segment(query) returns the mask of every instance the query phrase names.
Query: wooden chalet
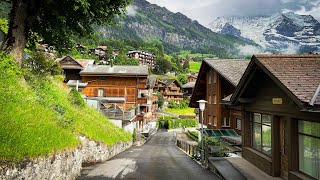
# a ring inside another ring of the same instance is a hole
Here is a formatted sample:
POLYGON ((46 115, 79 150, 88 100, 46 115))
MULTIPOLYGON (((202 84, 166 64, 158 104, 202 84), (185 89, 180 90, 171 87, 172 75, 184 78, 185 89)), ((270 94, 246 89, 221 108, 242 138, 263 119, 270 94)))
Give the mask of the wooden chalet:
POLYGON ((190 73, 192 74, 188 74, 187 77, 187 81, 190 82, 196 82, 198 74, 196 73, 190 73))
MULTIPOLYGON (((197 101, 202 99, 207 101, 206 108, 204 114, 204 123, 208 128, 217 129, 229 128, 234 129, 239 133, 241 133, 241 111, 236 108, 231 108, 224 105, 222 100, 229 97, 234 91, 238 83, 249 63, 249 61, 243 60, 225 59, 223 60, 204 60, 201 65, 198 76, 192 96, 190 102, 189 106, 194 108, 198 108, 198 103, 197 101)), ((201 116, 199 121, 201 123, 201 116)))
POLYGON ((165 103, 166 102, 171 101, 178 102, 182 100, 183 100, 183 94, 181 88, 181 86, 177 80, 173 79, 166 79, 162 80, 159 80, 158 83, 159 92, 163 95, 165 103))
POLYGON ((66 57, 56 59, 56 62, 60 64, 60 65, 63 70, 64 82, 68 82, 70 80, 81 80, 80 71, 84 69, 86 66, 90 65, 95 64, 95 62, 94 60, 82 59, 74 59, 70 56, 64 56, 66 57))
MULTIPOLYGON (((149 112, 148 105, 148 93, 146 92, 147 88, 148 67, 144 66, 117 66, 95 65, 90 65, 83 69, 80 73, 83 82, 88 84, 82 91, 86 96, 86 100, 95 100, 100 101, 102 109, 109 109, 110 105, 114 105, 118 106, 114 109, 120 108, 124 114, 132 114, 128 111, 133 111, 134 118, 129 121, 138 121, 138 127, 136 128, 141 128, 144 124, 146 120, 145 115, 149 112)), ((120 120, 129 120, 127 119, 122 119, 122 117, 109 117, 110 118, 117 118, 120 120)))
POLYGON ((242 156, 250 162, 271 176, 279 177, 292 180, 301 179, 320 179, 320 55, 316 54, 310 54, 300 55, 254 55, 235 91, 231 98, 231 104, 242 108, 242 156))
POLYGON ((182 86, 183 96, 185 98, 190 98, 192 95, 193 90, 195 86, 195 82, 189 82, 187 83, 182 86))

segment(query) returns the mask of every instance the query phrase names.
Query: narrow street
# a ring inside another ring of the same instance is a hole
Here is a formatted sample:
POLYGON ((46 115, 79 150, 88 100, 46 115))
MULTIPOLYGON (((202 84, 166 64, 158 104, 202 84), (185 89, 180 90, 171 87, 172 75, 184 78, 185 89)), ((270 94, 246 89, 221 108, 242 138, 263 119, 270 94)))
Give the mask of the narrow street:
POLYGON ((82 171, 81 175, 78 179, 118 179, 159 180, 173 179, 176 180, 188 180, 215 179, 219 179, 216 175, 208 170, 204 169, 175 146, 175 140, 172 132, 167 132, 162 130, 157 132, 147 143, 142 146, 137 146, 133 147, 105 162, 84 168, 82 171))

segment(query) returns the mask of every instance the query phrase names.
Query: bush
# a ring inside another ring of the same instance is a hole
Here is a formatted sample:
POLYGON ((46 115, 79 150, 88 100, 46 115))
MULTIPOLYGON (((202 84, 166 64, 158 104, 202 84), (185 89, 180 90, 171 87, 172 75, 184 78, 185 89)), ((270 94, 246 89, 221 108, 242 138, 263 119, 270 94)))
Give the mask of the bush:
POLYGON ((137 135, 136 128, 134 128, 132 136, 133 141, 135 142, 137 139, 137 135))
POLYGON ((198 132, 196 131, 189 131, 186 133, 188 137, 197 142, 198 142, 198 132))
POLYGON ((190 119, 186 118, 182 119, 178 119, 174 117, 165 116, 163 119, 160 119, 158 120, 159 124, 159 128, 172 129, 176 128, 189 127, 196 127, 197 125, 197 123, 195 119, 190 119))
POLYGON ((177 109, 183 109, 188 107, 188 106, 187 102, 183 101, 178 102, 180 103, 176 103, 173 101, 168 101, 168 108, 177 109))
POLYGON ((27 59, 23 61, 23 65, 22 66, 25 71, 24 73, 25 77, 25 79, 32 79, 35 75, 36 77, 34 78, 45 78, 49 76, 51 76, 58 75, 62 73, 59 63, 57 63, 42 52, 32 52, 30 57, 27 59))
POLYGON ((84 107, 85 106, 85 102, 84 101, 80 94, 79 94, 75 88, 72 88, 69 93, 69 98, 71 102, 75 105, 80 107, 84 107))

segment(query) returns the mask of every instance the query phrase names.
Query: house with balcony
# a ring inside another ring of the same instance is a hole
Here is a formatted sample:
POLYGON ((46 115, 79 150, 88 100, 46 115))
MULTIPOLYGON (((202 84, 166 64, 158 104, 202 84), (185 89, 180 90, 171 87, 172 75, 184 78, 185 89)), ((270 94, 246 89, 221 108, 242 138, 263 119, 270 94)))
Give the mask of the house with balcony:
POLYGON ((94 60, 86 59, 75 59, 70 56, 63 56, 65 57, 55 59, 55 62, 59 63, 63 71, 64 81, 66 83, 70 80, 81 80, 80 71, 82 70, 89 65, 91 65, 95 64, 95 62, 94 60))
MULTIPOLYGON (((197 80, 193 91, 190 102, 189 107, 196 108, 199 106, 197 101, 202 99, 207 101, 206 108, 204 112, 204 123, 208 128, 215 129, 233 129, 239 134, 241 134, 241 120, 242 118, 241 109, 224 105, 224 99, 230 98, 249 63, 249 61, 241 59, 236 60, 234 59, 222 59, 218 60, 214 59, 213 60, 207 59, 202 62, 199 72, 197 80)), ((199 121, 201 123, 201 116, 199 121)))
POLYGON ((148 66, 118 66, 96 65, 89 65, 80 72, 82 78, 82 82, 86 85, 81 92, 85 95, 85 99, 88 105, 93 107, 102 112, 111 120, 118 124, 119 126, 124 127, 130 125, 135 124, 135 127, 132 127, 130 131, 134 128, 140 129, 144 126, 150 113, 149 112, 151 102, 148 102, 149 95, 147 87, 148 73, 148 66))
POLYGON ((140 65, 146 65, 152 67, 154 67, 155 63, 155 58, 153 53, 148 52, 140 50, 129 50, 127 54, 129 58, 131 58, 135 59, 139 61, 140 65))
POLYGON ((180 83, 177 80, 173 79, 162 79, 164 80, 159 80, 157 84, 158 86, 158 91, 163 95, 164 99, 165 102, 172 101, 178 103, 178 102, 183 100, 183 95, 180 83))
POLYGON ((189 82, 187 83, 182 86, 183 96, 185 98, 191 98, 193 90, 195 86, 195 82, 189 82))
POLYGON ((251 59, 250 63, 234 92, 230 100, 230 105, 241 108, 243 118, 241 123, 242 131, 242 156, 251 163, 263 171, 272 176, 284 179, 296 180, 309 179, 320 179, 320 55, 316 54, 295 54, 285 55, 265 54, 263 55, 254 55, 251 59))
POLYGON ((191 73, 187 75, 187 81, 190 82, 196 82, 198 75, 198 73, 191 72, 191 73))

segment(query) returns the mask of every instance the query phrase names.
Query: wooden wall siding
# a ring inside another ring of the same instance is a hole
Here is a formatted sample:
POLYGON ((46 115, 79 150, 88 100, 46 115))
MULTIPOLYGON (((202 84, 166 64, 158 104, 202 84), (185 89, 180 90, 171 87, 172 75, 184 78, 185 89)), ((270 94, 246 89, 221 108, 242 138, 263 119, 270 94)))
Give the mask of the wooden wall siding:
POLYGON ((65 69, 63 70, 66 77, 65 76, 65 80, 81 80, 81 76, 79 74, 80 70, 78 69, 65 69))

